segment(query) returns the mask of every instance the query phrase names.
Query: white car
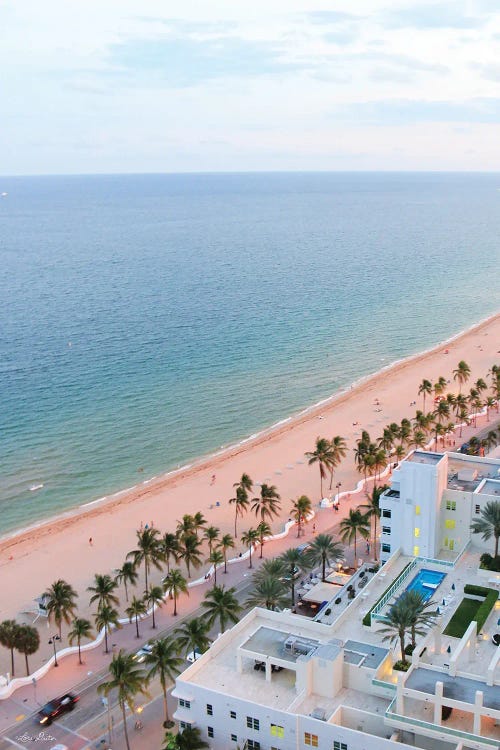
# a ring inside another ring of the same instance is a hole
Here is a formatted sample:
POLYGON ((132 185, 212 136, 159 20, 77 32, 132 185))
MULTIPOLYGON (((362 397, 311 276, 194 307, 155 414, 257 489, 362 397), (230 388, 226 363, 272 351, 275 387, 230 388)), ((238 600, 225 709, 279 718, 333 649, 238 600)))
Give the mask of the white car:
POLYGON ((49 749, 52 750, 69 750, 68 746, 63 744, 60 744, 60 743, 49 749))
POLYGON ((199 658, 202 656, 202 652, 197 649, 195 649, 195 650, 189 653, 188 654, 186 658, 188 662, 193 663, 199 658))
POLYGON ((152 644, 146 642, 136 653, 133 658, 136 662, 142 663, 145 659, 147 655, 151 654, 152 650, 152 644))

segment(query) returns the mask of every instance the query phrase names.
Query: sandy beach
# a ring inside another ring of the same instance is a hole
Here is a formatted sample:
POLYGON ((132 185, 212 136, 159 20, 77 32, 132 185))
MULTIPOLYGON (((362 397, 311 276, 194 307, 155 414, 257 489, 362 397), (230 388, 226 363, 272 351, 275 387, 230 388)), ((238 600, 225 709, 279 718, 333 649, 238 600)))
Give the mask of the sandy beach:
MULTIPOLYGON (((234 530, 233 508, 227 502, 233 495, 233 485, 245 471, 255 481, 276 485, 282 500, 282 515, 273 525, 277 531, 287 519, 292 501, 302 494, 307 494, 316 506, 321 499, 318 466, 308 467, 304 452, 313 449, 316 438, 342 435, 347 440, 349 451, 335 477, 334 484, 341 482, 343 491, 353 489, 360 478, 355 469, 352 449, 362 430, 367 429, 373 438, 378 438, 387 423, 413 417, 417 408, 422 408, 422 399, 417 394, 419 384, 424 377, 434 382, 441 374, 450 380, 449 391, 458 392, 452 373, 459 360, 465 359, 471 367, 471 382, 480 377, 485 378, 492 365, 500 362, 500 313, 462 334, 430 351, 400 362, 362 381, 350 389, 295 417, 259 437, 200 462, 180 472, 150 481, 106 501, 97 502, 31 529, 3 539, 0 543, 0 570, 2 594, 0 601, 0 619, 19 616, 22 611, 33 607, 33 599, 59 577, 69 581, 80 594, 79 609, 83 616, 89 615, 87 588, 96 572, 110 572, 122 564, 127 552, 135 547, 135 531, 142 524, 153 524, 163 532, 175 530, 176 521, 185 513, 203 512, 209 523, 228 533, 234 530)), ((238 521, 240 531, 256 525, 255 516, 250 514, 238 521)), ((484 428, 484 421, 478 427, 484 428)))

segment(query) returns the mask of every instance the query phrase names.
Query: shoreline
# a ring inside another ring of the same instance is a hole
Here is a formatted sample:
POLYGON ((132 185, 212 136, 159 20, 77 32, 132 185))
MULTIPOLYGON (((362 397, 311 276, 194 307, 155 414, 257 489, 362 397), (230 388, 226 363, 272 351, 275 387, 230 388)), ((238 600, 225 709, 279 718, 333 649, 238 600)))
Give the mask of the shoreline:
POLYGON ((404 371, 408 366, 425 360, 471 334, 476 333, 500 320, 500 311, 498 311, 430 347, 393 361, 374 372, 361 376, 348 385, 341 388, 330 395, 236 442, 193 460, 183 465, 142 481, 137 484, 114 493, 76 506, 53 516, 48 516, 36 522, 0 535, 0 554, 15 545, 20 544, 36 532, 50 534, 59 529, 65 529, 84 518, 97 517, 113 509, 133 502, 173 486, 179 481, 195 475, 211 467, 218 467, 223 461, 264 444, 286 432, 296 429, 323 410, 330 411, 371 384, 382 382, 388 377, 404 371))

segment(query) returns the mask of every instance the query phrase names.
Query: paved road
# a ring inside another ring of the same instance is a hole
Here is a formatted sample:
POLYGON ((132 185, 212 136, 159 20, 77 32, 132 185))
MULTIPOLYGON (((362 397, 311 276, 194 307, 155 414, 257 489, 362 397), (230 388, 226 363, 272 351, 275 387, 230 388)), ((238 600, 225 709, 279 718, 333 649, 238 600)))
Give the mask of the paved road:
MULTIPOLYGON (((19 721, 3 732, 0 742, 0 750, 7 750, 36 747, 48 750, 58 743, 65 745, 71 750, 102 749, 112 748, 118 750, 125 746, 121 712, 116 703, 116 697, 111 694, 109 709, 103 705, 102 697, 97 693, 97 688, 109 675, 107 667, 75 687, 73 692, 81 696, 73 711, 65 715, 48 727, 43 728, 38 724, 36 711, 25 717, 21 713, 19 721)), ((128 725, 132 743, 138 747, 158 747, 164 732, 162 728, 163 714, 163 700, 159 683, 156 679, 149 687, 151 698, 143 700, 143 705, 139 705, 141 720, 144 726, 140 733, 134 730, 135 720, 129 718, 128 725)), ((252 586, 251 581, 247 579, 236 586, 238 600, 243 604, 252 586)), ((171 633, 183 620, 178 621, 156 634, 155 638, 171 633)), ((201 607, 182 619, 190 619, 203 613, 201 607)), ((218 634, 215 626, 210 634, 213 639, 218 634)), ((172 711, 175 707, 176 701, 172 701, 172 711)))

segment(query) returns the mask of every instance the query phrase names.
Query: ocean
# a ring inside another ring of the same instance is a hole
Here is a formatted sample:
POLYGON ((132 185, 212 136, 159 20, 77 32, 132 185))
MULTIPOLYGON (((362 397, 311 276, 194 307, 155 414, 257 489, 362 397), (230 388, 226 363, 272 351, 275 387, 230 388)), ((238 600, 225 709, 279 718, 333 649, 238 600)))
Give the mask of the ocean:
POLYGON ((493 174, 259 173, 0 178, 0 237, 0 534, 139 483, 257 432, 395 360, 431 346, 498 310, 500 295, 500 176, 493 174))

